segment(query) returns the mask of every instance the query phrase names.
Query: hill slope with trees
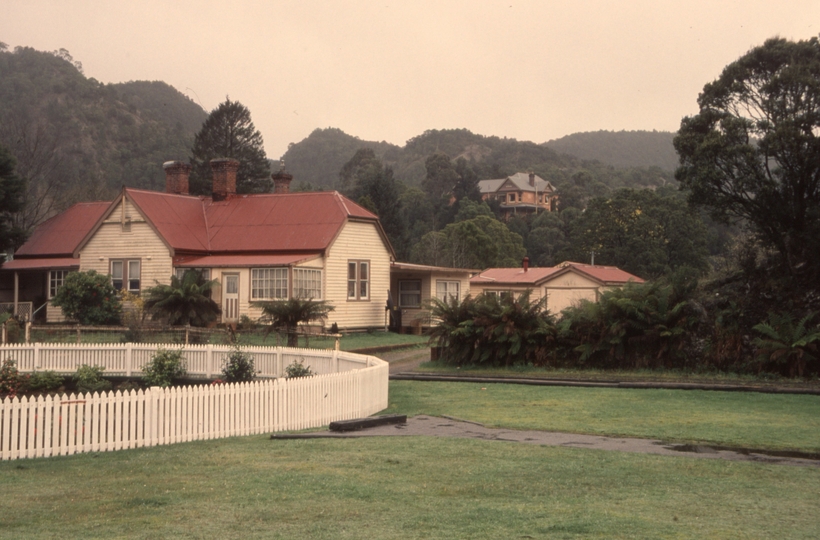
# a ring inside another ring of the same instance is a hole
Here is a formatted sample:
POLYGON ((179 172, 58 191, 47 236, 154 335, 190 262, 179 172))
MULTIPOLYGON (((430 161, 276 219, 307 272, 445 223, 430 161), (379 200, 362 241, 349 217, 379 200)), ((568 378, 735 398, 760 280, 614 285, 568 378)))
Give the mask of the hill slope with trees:
POLYGON ((0 144, 5 145, 17 160, 17 173, 26 180, 25 209, 15 215, 15 225, 27 230, 76 201, 108 199, 123 186, 160 190, 164 185, 164 174, 160 165, 170 159, 183 159, 189 155, 194 134, 208 115, 200 106, 165 83, 141 81, 118 84, 103 84, 84 75, 80 64, 65 50, 44 53, 24 46, 10 51, 0 43, 0 144))
POLYGON ((558 152, 569 154, 584 160, 595 160, 618 167, 658 167, 665 170, 675 170, 678 165, 678 159, 673 143, 675 133, 652 131, 597 131, 571 134, 558 139, 547 141, 544 145, 558 152))

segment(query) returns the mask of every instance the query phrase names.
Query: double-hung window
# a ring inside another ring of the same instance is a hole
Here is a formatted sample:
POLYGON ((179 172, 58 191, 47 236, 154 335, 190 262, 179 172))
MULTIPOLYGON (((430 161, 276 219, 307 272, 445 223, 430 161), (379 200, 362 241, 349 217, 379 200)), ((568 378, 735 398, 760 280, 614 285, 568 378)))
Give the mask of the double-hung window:
POLYGON ((251 300, 263 300, 288 299, 288 268, 253 268, 251 271, 251 300))
POLYGON ((460 299, 459 293, 460 281, 453 281, 437 280, 436 285, 436 294, 437 298, 445 302, 449 301, 451 298, 460 299))
POLYGON ((113 287, 119 291, 125 291, 135 294, 139 294, 140 290, 141 276, 141 263, 139 259, 134 259, 130 260, 112 260, 110 268, 113 287))
POLYGON ((410 308, 419 308, 421 305, 421 280, 403 280, 399 282, 399 307, 410 308))
POLYGON ((370 282, 369 261, 348 261, 348 300, 369 300, 370 282))
POLYGON ((322 299, 322 271, 319 269, 303 268, 293 268, 293 297, 304 299, 322 299))
POLYGON ((69 272, 68 270, 51 270, 49 273, 49 298, 54 297, 59 289, 64 283, 66 277, 69 272))

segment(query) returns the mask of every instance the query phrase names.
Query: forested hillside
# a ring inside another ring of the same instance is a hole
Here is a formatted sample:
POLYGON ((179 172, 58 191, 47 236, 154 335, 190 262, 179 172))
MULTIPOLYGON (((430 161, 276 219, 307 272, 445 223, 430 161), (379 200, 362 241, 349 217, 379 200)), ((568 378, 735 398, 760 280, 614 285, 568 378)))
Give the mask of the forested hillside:
POLYGON ((594 160, 619 167, 657 167, 667 170, 674 170, 678 165, 678 158, 672 143, 675 133, 652 131, 597 131, 591 132, 576 133, 543 143, 548 147, 560 152, 572 155, 585 160, 594 160))
POLYGON ((609 164, 581 159, 565 154, 560 154, 551 148, 526 141, 474 134, 466 129, 430 130, 409 140, 403 148, 383 142, 364 141, 335 128, 316 129, 309 137, 298 143, 291 144, 284 157, 287 168, 297 179, 317 189, 335 189, 340 167, 362 148, 371 148, 382 162, 393 169, 395 178, 410 187, 418 187, 426 176, 425 161, 431 154, 442 153, 454 160, 464 158, 481 179, 502 177, 517 172, 530 170, 559 187, 574 183, 575 176, 580 175, 582 183, 589 188, 591 194, 598 194, 622 187, 653 188, 674 183, 672 169, 665 170, 658 167, 635 167, 617 168, 609 164))
POLYGON ((0 48, 0 145, 6 146, 17 159, 17 173, 28 181, 24 211, 15 215, 15 224, 26 230, 76 201, 109 199, 122 185, 159 190, 165 184, 161 162, 171 159, 187 159, 194 134, 207 116, 204 110, 182 94, 163 82, 132 82, 121 84, 103 84, 82 74, 80 62, 75 62, 67 51, 43 52, 25 47, 18 47, 11 51, 0 48))

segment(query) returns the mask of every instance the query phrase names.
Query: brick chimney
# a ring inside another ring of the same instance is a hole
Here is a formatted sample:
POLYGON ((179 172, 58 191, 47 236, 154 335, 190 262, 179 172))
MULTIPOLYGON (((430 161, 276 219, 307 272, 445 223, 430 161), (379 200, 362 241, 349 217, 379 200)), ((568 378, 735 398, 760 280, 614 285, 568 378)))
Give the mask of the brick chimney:
POLYGON ((527 272, 529 267, 529 258, 525 256, 522 261, 523 267, 524 272, 527 272))
POLYGON ((221 201, 230 198, 236 194, 236 177, 240 162, 230 158, 211 159, 210 164, 213 175, 213 193, 212 197, 214 201, 221 201))
POLYGON ((533 187, 535 186, 535 175, 533 172, 529 172, 529 185, 533 187))
POLYGON ((282 168, 277 172, 272 174, 272 178, 274 183, 274 193, 279 194, 285 194, 289 193, 289 186, 294 176, 285 171, 284 167, 284 163, 282 163, 282 168))
POLYGON ((189 164, 178 161, 169 161, 162 164, 166 175, 166 193, 189 195, 189 175, 192 168, 189 164))

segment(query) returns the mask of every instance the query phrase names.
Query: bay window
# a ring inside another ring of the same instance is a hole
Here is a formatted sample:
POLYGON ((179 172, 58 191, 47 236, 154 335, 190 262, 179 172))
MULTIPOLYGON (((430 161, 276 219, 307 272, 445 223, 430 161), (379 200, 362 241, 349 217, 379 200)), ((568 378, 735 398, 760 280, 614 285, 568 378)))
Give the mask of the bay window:
POLYGON ((276 300, 288 298, 288 268, 253 268, 251 271, 251 300, 276 300))

